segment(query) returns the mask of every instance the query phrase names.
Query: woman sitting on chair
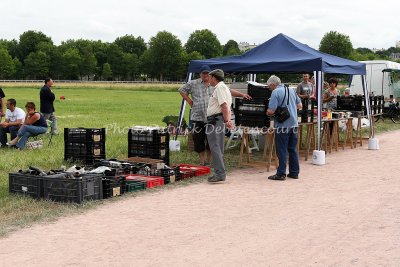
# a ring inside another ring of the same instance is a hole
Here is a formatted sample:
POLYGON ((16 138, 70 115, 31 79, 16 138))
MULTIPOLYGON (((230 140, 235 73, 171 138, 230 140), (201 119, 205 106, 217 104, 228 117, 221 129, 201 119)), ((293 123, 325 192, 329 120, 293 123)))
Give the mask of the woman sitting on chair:
POLYGON ((24 123, 21 127, 18 132, 17 137, 8 143, 9 146, 16 146, 19 150, 24 148, 29 137, 38 135, 43 134, 47 132, 47 124, 46 120, 43 115, 36 111, 34 102, 27 102, 25 106, 26 110, 26 115, 24 123))

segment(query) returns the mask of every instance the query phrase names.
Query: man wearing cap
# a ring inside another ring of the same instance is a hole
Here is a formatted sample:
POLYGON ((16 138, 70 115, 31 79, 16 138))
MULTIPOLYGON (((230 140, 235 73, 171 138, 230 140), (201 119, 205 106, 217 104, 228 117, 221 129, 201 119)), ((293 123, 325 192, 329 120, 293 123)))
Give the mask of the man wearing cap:
MULTIPOLYGON (((211 152, 207 141, 206 132, 205 134, 207 119, 207 109, 210 98, 214 90, 214 88, 210 86, 209 77, 210 68, 207 64, 200 67, 200 78, 188 82, 179 89, 179 92, 182 97, 191 107, 191 120, 193 127, 193 135, 194 149, 199 155, 199 160, 201 165, 208 165, 211 158, 211 152), (188 96, 191 95, 191 98, 188 96)), ((231 88, 230 92, 232 96, 245 98, 246 99, 252 99, 248 94, 244 94, 231 88)))
POLYGON ((224 162, 224 148, 225 124, 228 129, 232 129, 234 126, 231 120, 231 112, 230 108, 232 103, 232 97, 229 89, 223 81, 224 79, 224 72, 220 69, 215 69, 209 73, 210 79, 210 85, 215 88, 213 93, 209 101, 207 111, 207 124, 206 129, 207 139, 211 150, 214 169, 214 175, 208 178, 208 181, 212 183, 223 181, 227 178, 226 177, 224 162))
POLYGON ((207 143, 206 138, 205 130, 206 120, 206 111, 208 104, 209 99, 212 94, 212 89, 209 85, 209 73, 211 70, 208 65, 203 65, 200 70, 200 78, 190 81, 184 85, 179 89, 179 92, 182 97, 191 107, 191 119, 193 127, 193 135, 194 149, 199 155, 200 165, 206 165, 210 162, 211 154, 210 149, 207 143), (189 96, 190 93, 191 99, 189 96))

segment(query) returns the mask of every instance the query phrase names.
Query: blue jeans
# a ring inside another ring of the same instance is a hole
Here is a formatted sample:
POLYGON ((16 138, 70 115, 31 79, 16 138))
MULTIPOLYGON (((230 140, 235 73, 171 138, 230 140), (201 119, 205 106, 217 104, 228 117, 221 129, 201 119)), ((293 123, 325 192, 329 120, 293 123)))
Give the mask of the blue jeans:
POLYGON ((294 175, 299 175, 299 162, 298 155, 296 149, 297 144, 298 140, 297 133, 297 128, 277 128, 275 138, 276 146, 276 150, 279 162, 279 165, 277 171, 277 175, 286 175, 287 156, 287 152, 289 152, 289 174, 294 175))
POLYGON ((20 127, 21 126, 8 126, 4 128, 2 127, 0 127, 0 144, 4 146, 6 145, 7 141, 7 133, 10 133, 10 140, 16 139, 18 131, 20 127))
POLYGON ((33 136, 37 136, 37 135, 46 133, 47 131, 47 127, 42 127, 30 125, 23 125, 18 132, 18 136, 21 137, 16 145, 19 149, 23 149, 24 148, 29 137, 33 136))

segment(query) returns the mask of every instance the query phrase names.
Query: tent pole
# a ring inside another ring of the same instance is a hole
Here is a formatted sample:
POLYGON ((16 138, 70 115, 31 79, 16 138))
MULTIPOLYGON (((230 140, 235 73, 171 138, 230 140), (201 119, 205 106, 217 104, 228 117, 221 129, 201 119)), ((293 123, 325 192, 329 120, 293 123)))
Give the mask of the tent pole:
MULTIPOLYGON (((186 107, 186 102, 183 98, 182 101, 180 111, 178 123, 177 133, 176 131, 175 139, 174 140, 176 141, 178 137, 179 132, 181 127, 184 115, 185 105, 186 107)), ((189 73, 187 77, 187 82, 191 81, 193 73, 189 73)))
POLYGON ((365 75, 363 75, 361 76, 362 80, 362 85, 364 93, 365 103, 366 110, 368 121, 369 119, 370 127, 369 136, 370 138, 374 138, 374 131, 372 121, 371 110, 369 98, 368 84, 367 84, 365 75))
POLYGON ((316 83, 317 103, 317 122, 318 136, 317 134, 318 139, 317 146, 317 150, 321 150, 321 138, 322 118, 322 86, 323 74, 320 70, 316 73, 318 74, 313 77, 316 77, 316 83))

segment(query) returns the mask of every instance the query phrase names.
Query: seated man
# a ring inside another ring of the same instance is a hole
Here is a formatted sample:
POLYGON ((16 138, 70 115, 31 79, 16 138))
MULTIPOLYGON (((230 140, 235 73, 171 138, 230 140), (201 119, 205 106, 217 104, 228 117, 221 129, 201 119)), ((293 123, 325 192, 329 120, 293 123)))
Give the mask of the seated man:
POLYGON ((16 100, 11 98, 12 99, 8 99, 6 104, 7 108, 6 114, 6 118, 4 122, 0 123, 0 146, 5 146, 7 142, 7 133, 10 133, 10 140, 12 140, 16 138, 17 137, 17 133, 20 127, 23 123, 25 118, 25 112, 20 108, 16 107, 16 100))
POLYGON ((24 148, 29 137, 38 135, 43 134, 47 132, 47 123, 45 117, 40 113, 36 111, 36 105, 32 102, 28 102, 25 106, 27 112, 24 123, 17 133, 17 137, 8 143, 9 146, 15 146, 20 150, 24 148))

